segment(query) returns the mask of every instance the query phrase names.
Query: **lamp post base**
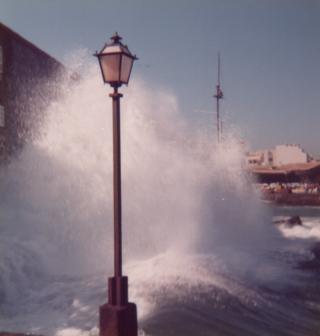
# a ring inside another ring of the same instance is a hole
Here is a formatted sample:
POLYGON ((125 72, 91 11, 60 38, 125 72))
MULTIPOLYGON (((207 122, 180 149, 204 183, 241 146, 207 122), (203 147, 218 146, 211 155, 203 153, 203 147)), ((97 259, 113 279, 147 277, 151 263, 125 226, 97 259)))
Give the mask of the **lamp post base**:
POLYGON ((137 336, 137 328, 138 330, 137 321, 137 309, 135 303, 128 303, 122 306, 118 306, 112 305, 108 303, 100 306, 100 336, 137 336))

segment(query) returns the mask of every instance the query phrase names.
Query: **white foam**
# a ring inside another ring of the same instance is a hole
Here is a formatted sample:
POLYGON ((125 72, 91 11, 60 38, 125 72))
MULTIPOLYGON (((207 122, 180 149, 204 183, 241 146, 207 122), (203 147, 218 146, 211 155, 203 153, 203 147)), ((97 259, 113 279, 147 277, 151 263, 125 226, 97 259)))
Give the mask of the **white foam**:
POLYGON ((58 330, 55 334, 55 336, 95 336, 99 335, 99 331, 98 328, 94 328, 89 331, 84 331, 79 329, 73 328, 65 328, 67 329, 62 329, 58 330))
POLYGON ((305 217, 303 217, 302 220, 303 225, 298 225, 291 227, 290 227, 286 225, 281 225, 280 228, 283 235, 288 238, 312 239, 319 240, 320 240, 320 222, 319 218, 305 217))

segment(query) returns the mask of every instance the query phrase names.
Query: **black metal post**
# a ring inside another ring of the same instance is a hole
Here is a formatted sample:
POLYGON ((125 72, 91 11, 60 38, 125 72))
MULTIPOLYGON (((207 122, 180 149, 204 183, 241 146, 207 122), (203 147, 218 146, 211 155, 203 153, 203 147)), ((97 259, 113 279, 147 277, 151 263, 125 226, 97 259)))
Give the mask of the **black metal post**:
POLYGON ((219 144, 220 140, 220 121, 219 100, 219 96, 218 89, 217 87, 216 103, 217 119, 217 141, 219 144))
POLYGON ((122 277, 122 210, 121 187, 121 133, 120 110, 120 99, 123 95, 118 92, 118 87, 114 87, 114 92, 109 96, 112 98, 113 106, 113 181, 113 197, 114 209, 113 213, 114 227, 114 277, 109 279, 109 302, 110 304, 119 306, 127 304, 128 300, 128 282, 127 277, 122 277))
POLYGON ((216 101, 217 125, 217 142, 219 143, 222 139, 222 120, 220 120, 220 111, 219 106, 220 108, 219 102, 223 97, 223 93, 220 86, 220 53, 218 53, 218 82, 216 86, 216 93, 214 96, 215 99, 216 97, 216 101))
POLYGON ((128 277, 122 275, 122 213, 121 190, 121 139, 120 106, 120 99, 123 95, 118 92, 118 87, 114 85, 114 91, 110 96, 113 102, 113 182, 114 212, 113 216, 114 222, 114 277, 108 278, 108 303, 100 306, 100 336, 137 336, 137 310, 135 304, 128 302, 128 277))
POLYGON ((114 93, 109 95, 112 97, 113 105, 113 184, 114 212, 113 216, 114 220, 114 267, 115 277, 122 277, 122 215, 121 192, 121 141, 120 118, 120 99, 122 96, 122 94, 118 93, 117 88, 114 88, 114 93))

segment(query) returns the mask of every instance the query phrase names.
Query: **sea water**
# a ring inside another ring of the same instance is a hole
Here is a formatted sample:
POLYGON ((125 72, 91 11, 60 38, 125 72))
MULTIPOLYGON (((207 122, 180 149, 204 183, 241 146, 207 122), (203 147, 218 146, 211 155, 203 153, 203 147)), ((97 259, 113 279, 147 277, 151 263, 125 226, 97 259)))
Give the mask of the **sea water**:
MULTIPOLYGON (((121 103, 122 141, 124 268, 129 278, 129 297, 138 306, 139 334, 147 335, 318 335, 320 326, 318 319, 320 306, 318 270, 312 266, 316 258, 312 250, 320 237, 320 210, 311 208, 272 208, 260 202, 259 195, 243 168, 243 149, 234 128, 227 133, 222 144, 216 145, 213 128, 199 128, 179 107, 179 103, 170 89, 150 86, 141 78, 133 78, 129 88, 123 88, 124 96, 121 103), (302 216, 303 226, 291 228, 273 225, 273 219, 286 218, 293 214, 302 216)), ((102 85, 98 67, 84 57, 77 62, 84 72, 82 79, 71 86, 66 82, 59 83, 64 93, 59 100, 49 104, 39 137, 27 144, 22 152, 0 171, 0 330, 62 336, 98 334, 98 307, 107 301, 107 279, 113 273, 112 174, 112 154, 111 103, 108 93, 109 88, 102 85)))

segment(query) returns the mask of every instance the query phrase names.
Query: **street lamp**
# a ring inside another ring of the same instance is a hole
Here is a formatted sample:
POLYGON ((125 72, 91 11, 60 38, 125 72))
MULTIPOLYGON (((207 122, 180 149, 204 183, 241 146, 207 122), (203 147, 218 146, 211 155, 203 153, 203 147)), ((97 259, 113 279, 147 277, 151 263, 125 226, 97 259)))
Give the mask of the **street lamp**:
POLYGON ((111 38, 112 42, 105 45, 100 52, 94 55, 98 58, 104 83, 110 84, 115 91, 109 95, 112 99, 113 105, 113 183, 114 211, 113 215, 114 223, 114 277, 108 278, 108 302, 100 307, 100 336, 137 336, 137 310, 135 304, 128 302, 128 277, 122 275, 122 239, 121 220, 122 216, 121 205, 121 152, 120 129, 120 99, 123 95, 117 91, 122 84, 128 84, 133 64, 137 57, 130 52, 127 46, 121 43, 121 38, 116 32, 111 38))

